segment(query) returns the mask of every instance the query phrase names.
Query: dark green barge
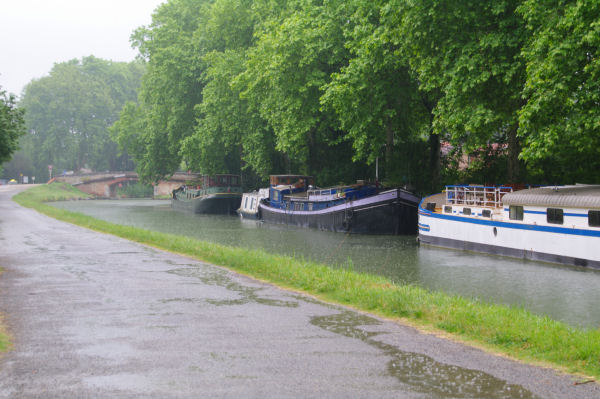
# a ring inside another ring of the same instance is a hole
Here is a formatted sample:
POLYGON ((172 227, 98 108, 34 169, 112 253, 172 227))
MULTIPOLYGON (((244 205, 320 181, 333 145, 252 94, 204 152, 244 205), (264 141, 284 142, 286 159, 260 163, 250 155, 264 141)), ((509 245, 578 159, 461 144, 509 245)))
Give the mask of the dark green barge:
POLYGON ((240 207, 242 195, 241 180, 239 175, 218 174, 210 176, 206 175, 201 177, 199 182, 194 182, 193 184, 182 186, 173 191, 171 202, 173 208, 189 211, 194 213, 217 214, 235 214, 240 207))

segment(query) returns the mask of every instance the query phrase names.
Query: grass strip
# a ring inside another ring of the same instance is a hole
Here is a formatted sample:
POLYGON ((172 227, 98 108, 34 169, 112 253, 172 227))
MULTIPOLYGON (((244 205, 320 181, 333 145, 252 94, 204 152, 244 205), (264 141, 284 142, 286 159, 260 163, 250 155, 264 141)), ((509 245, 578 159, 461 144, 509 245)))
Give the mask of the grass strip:
POLYGON ((402 285, 394 283, 384 277, 347 270, 281 255, 271 254, 259 249, 234 248, 181 236, 145 230, 111 223, 95 219, 89 216, 56 208, 42 203, 48 201, 86 198, 84 194, 63 185, 52 184, 31 189, 13 197, 16 202, 52 217, 97 231, 114 235, 165 250, 189 256, 210 263, 226 267, 236 271, 283 287, 308 293, 324 300, 350 306, 357 309, 407 323, 426 331, 438 333, 472 345, 530 363, 538 364, 575 374, 600 378, 600 331, 573 327, 546 317, 536 315, 522 308, 500 305, 438 292, 433 292, 414 285, 402 285))
MULTIPOLYGON (((11 346, 11 342, 9 334, 7 332, 6 328, 3 323, 2 315, 0 313, 0 354, 9 350, 11 346)), ((2 274, 3 270, 4 269, 0 268, 0 275, 2 274)))

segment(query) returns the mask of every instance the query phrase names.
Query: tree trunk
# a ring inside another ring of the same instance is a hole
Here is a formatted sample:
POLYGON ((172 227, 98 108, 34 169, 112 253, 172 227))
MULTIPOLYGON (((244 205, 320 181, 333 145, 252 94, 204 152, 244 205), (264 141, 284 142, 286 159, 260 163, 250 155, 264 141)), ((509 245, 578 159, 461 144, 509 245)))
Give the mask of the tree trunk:
POLYGON ((509 183, 520 183, 520 166, 518 158, 521 150, 519 141, 517 135, 517 129, 518 128, 514 127, 509 130, 507 134, 508 138, 508 156, 507 161, 508 177, 509 183))
POLYGON ((429 114, 430 123, 429 126, 429 151, 430 149, 429 165, 431 176, 430 188, 432 192, 438 192, 440 184, 440 171, 441 167, 440 150, 440 139, 439 135, 433 132, 433 125, 434 117, 433 110, 436 104, 436 101, 430 100, 425 94, 422 98, 423 103, 429 114))
POLYGON ((385 159, 385 163, 384 170, 387 174, 389 176, 392 163, 393 150, 394 138, 394 131, 392 125, 392 121, 393 120, 389 119, 386 125, 386 140, 385 159))
POLYGON ((429 139, 430 159, 431 183, 431 188, 432 192, 438 192, 440 183, 440 138, 438 134, 434 134, 431 130, 430 132, 429 139))
POLYGON ((319 170, 319 158, 318 153, 319 153, 315 138, 316 132, 316 128, 312 128, 312 129, 308 131, 307 135, 308 153, 308 161, 307 159, 308 167, 308 174, 314 177, 315 172, 319 170))

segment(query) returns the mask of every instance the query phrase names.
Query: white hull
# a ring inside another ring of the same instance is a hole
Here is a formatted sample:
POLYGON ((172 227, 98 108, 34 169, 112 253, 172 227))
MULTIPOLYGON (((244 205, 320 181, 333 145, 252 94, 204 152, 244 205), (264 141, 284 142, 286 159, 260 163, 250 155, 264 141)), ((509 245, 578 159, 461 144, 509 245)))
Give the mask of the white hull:
POLYGON ((488 217, 480 216, 484 207, 469 206, 472 215, 462 215, 463 205, 452 205, 452 211, 439 209, 439 211, 428 210, 424 205, 429 198, 425 198, 419 207, 419 241, 424 244, 489 253, 514 257, 557 263, 600 268, 600 228, 587 226, 587 210, 572 208, 564 208, 564 223, 560 225, 546 223, 546 207, 525 207, 526 221, 510 220, 508 207, 493 210, 488 217))

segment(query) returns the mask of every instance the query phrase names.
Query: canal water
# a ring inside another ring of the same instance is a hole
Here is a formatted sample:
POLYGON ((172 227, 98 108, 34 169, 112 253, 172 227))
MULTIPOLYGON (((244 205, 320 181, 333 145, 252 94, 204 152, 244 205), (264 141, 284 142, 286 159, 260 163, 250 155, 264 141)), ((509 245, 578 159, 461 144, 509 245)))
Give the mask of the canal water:
POLYGON ((238 216, 210 215, 196 215, 171 209, 169 200, 99 200, 95 201, 73 201, 52 203, 57 207, 83 213, 107 221, 151 230, 184 235, 231 246, 257 248, 329 264, 333 267, 345 267, 359 271, 383 275, 396 282, 416 284, 429 289, 499 303, 523 307, 537 314, 544 315, 577 326, 595 329, 600 327, 600 271, 451 250, 418 246, 415 236, 374 236, 343 234, 267 224, 256 221, 241 220, 238 216))

